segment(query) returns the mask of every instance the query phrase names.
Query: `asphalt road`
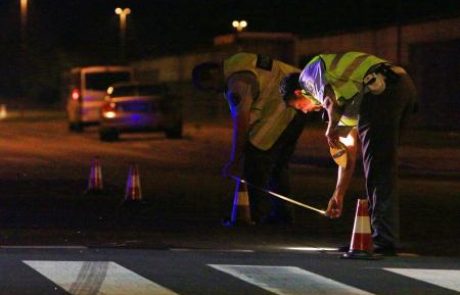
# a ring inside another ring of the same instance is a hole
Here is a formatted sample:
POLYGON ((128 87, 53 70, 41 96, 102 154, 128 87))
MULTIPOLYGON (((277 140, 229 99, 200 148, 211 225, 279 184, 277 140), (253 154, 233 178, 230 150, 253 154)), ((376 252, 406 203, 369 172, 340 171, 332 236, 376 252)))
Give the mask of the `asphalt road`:
POLYGON ((328 253, 293 251, 266 252, 245 250, 223 251, 218 249, 208 250, 180 249, 161 250, 109 249, 89 249, 83 248, 56 248, 52 249, 12 248, 0 250, 1 275, 0 280, 0 294, 6 295, 47 294, 220 294, 304 294, 438 294, 458 294, 460 290, 460 262, 458 258, 401 257, 372 261, 339 259, 336 253, 328 253))
MULTIPOLYGON (((74 245, 122 247, 178 248, 182 247, 212 249, 248 247, 265 250, 280 246, 337 246, 349 242, 354 216, 355 200, 363 195, 362 175, 358 169, 348 195, 343 218, 333 221, 301 208, 294 208, 295 227, 274 227, 224 228, 219 222, 231 212, 234 183, 220 176, 220 170, 228 157, 231 134, 230 122, 222 124, 188 123, 185 127, 184 139, 178 140, 167 140, 162 133, 122 135, 121 140, 114 143, 101 143, 98 138, 97 127, 93 127, 80 134, 69 133, 63 116, 44 114, 0 122, 0 153, 2 161, 0 168, 0 246, 31 245, 74 245), (122 206, 129 165, 134 163, 139 166, 143 199, 145 203, 139 208, 126 208, 122 206), (99 195, 84 194, 88 182, 91 159, 100 157, 105 191, 99 195)), ((411 132, 401 151, 401 216, 402 244, 405 251, 421 255, 460 256, 459 243, 460 149, 458 133, 431 133, 428 141, 425 133, 411 132)), ((323 209, 335 184, 335 166, 328 156, 322 128, 306 127, 292 160, 292 198, 323 209)))

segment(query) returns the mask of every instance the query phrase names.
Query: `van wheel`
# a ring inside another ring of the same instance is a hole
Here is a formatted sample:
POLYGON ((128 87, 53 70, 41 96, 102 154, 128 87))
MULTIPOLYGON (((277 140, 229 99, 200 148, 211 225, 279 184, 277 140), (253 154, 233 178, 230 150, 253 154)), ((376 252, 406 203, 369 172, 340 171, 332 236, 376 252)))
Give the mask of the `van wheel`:
POLYGON ((119 139, 119 133, 117 130, 111 129, 103 129, 99 131, 99 136, 101 141, 105 141, 110 142, 115 141, 119 139))
POLYGON ((83 132, 84 130, 84 128, 81 122, 70 122, 69 125, 69 131, 74 132, 83 132))

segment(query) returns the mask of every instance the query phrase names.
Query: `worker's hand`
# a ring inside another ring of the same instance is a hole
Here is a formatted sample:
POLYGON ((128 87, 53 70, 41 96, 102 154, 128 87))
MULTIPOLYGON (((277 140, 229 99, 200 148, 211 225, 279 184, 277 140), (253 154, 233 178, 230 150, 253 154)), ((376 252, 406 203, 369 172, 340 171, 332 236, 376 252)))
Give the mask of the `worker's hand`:
POLYGON ((326 215, 330 218, 334 218, 332 219, 338 218, 340 217, 342 213, 343 203, 343 198, 339 196, 337 196, 334 192, 334 194, 329 201, 328 206, 326 210, 326 215))
POLYGON ((234 161, 228 161, 224 166, 222 170, 222 176, 225 177, 237 176, 237 177, 241 175, 241 170, 238 164, 234 161))
POLYGON ((328 128, 326 131, 325 136, 327 140, 328 144, 331 148, 340 148, 339 137, 338 130, 334 128, 328 128))

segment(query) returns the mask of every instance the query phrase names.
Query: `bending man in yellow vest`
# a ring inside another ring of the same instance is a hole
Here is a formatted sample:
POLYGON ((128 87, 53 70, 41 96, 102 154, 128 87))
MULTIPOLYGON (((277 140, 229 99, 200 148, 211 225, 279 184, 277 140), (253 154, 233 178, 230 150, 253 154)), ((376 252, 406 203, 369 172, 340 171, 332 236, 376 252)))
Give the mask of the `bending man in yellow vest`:
MULTIPOLYGON (((299 75, 292 75, 284 82, 284 96, 289 105, 299 108, 299 100, 305 104, 319 105, 327 111, 329 119, 325 135, 330 148, 340 148, 340 137, 344 138, 348 137, 350 142, 357 142, 358 136, 361 142, 367 194, 370 206, 370 213, 373 239, 376 253, 394 254, 399 237, 399 201, 396 182, 397 178, 397 149, 399 142, 401 128, 406 124, 408 115, 415 110, 416 99, 415 88, 411 79, 403 69, 375 56, 358 52, 349 52, 338 54, 322 54, 313 58, 299 75)), ((354 170, 354 163, 358 149, 355 144, 348 144, 348 163, 339 168, 337 186, 328 204, 327 213, 333 219, 341 216, 344 197, 354 170)))
MULTIPOLYGON (((222 64, 212 63, 204 63, 197 66, 193 72, 193 80, 196 87, 204 90, 223 91, 229 105, 233 120, 233 139, 232 150, 229 162, 225 166, 223 172, 225 176, 233 175, 242 176, 250 183, 261 188, 268 189, 281 194, 289 194, 288 165, 290 157, 294 150, 296 142, 304 127, 306 115, 291 108, 287 108, 279 92, 280 81, 288 74, 301 71, 296 68, 263 55, 247 53, 239 53, 224 60, 222 64)), ((266 223, 292 223, 292 218, 284 203, 276 198, 271 197, 271 207, 270 212, 266 217, 262 209, 263 200, 267 198, 263 193, 249 186, 249 191, 251 214, 254 221, 266 223)))

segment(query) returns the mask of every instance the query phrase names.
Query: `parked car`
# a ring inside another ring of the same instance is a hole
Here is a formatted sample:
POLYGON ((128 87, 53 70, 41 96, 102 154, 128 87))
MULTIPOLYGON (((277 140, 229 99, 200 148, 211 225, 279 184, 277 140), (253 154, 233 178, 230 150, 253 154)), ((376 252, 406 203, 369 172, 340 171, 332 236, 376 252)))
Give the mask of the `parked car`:
POLYGON ((85 126, 100 124, 100 109, 103 103, 107 88, 111 85, 118 82, 127 82, 133 80, 133 70, 131 67, 110 65, 112 66, 94 66, 73 68, 66 77, 67 97, 67 112, 69 127, 69 131, 83 131, 85 126))
POLYGON ((113 85, 108 88, 104 103, 101 109, 101 123, 99 129, 100 139, 104 141, 113 141, 118 139, 120 133, 131 132, 163 131, 167 138, 182 138, 183 123, 180 98, 170 94, 167 86, 163 84, 144 84, 132 82, 130 83, 118 83, 113 85))

